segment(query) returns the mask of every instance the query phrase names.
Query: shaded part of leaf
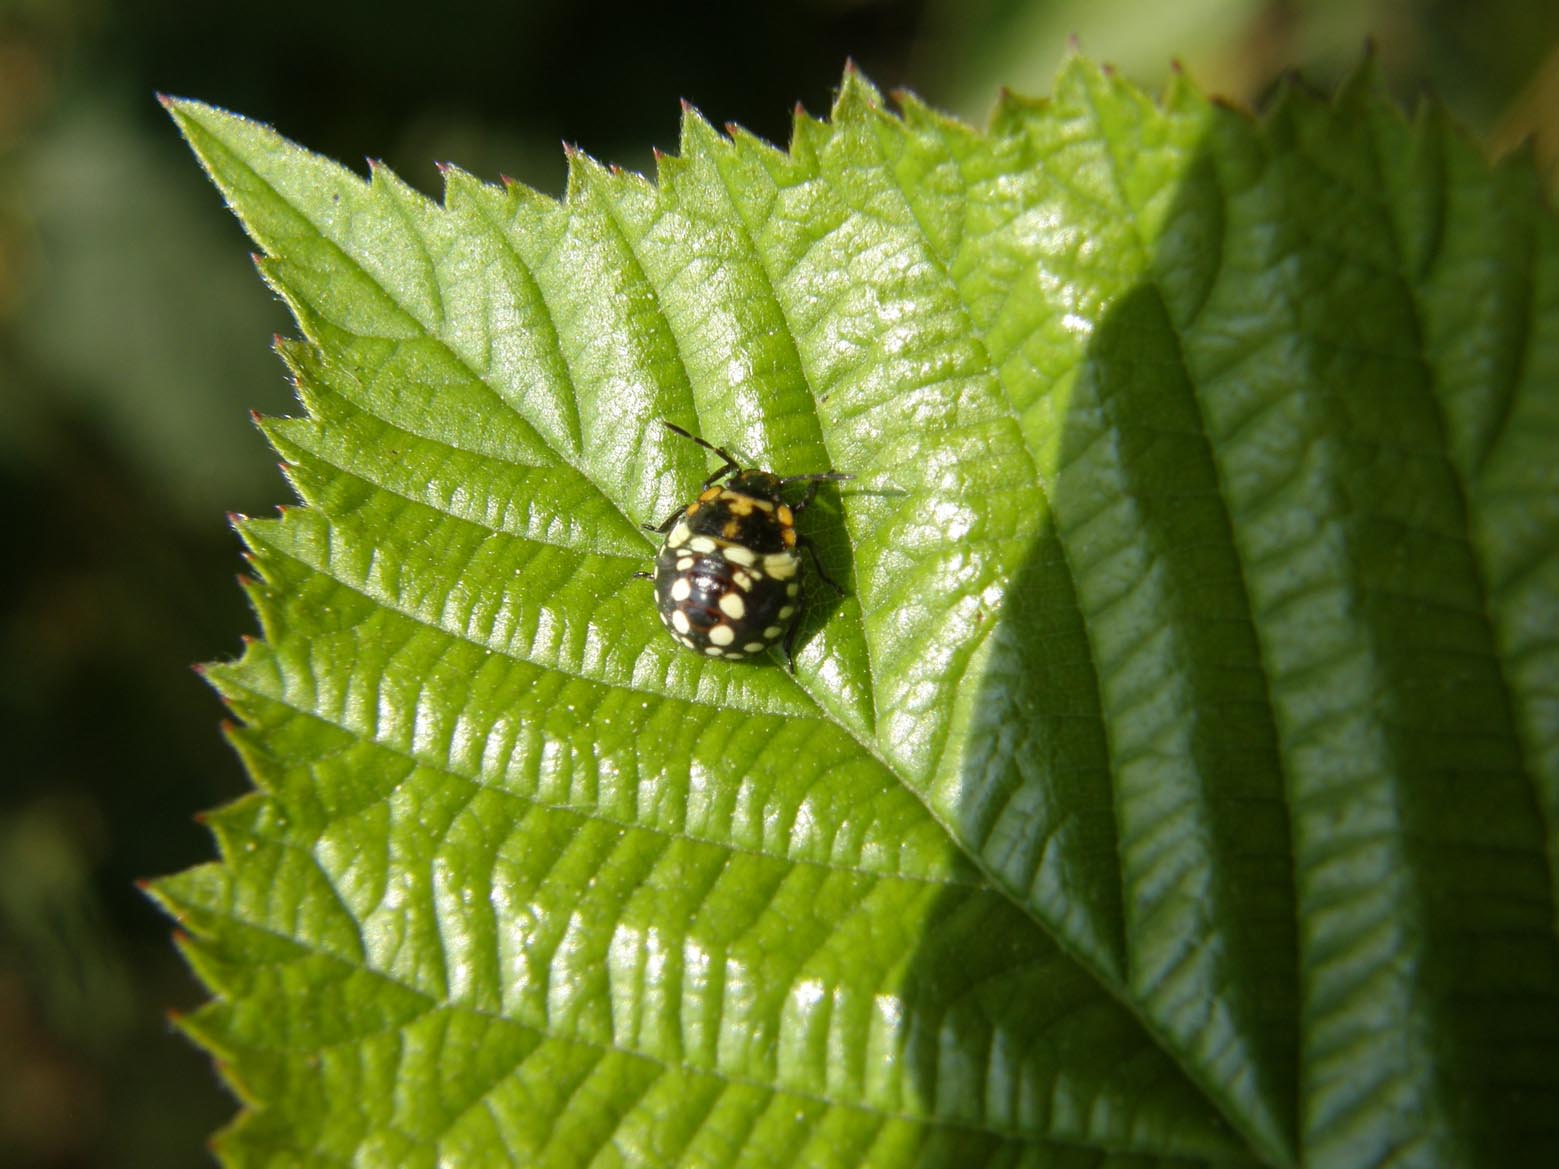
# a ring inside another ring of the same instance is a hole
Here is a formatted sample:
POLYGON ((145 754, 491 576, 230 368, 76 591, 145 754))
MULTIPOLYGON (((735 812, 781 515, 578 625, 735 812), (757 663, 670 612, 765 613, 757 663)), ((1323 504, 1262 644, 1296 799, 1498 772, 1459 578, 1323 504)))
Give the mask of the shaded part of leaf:
POLYGON ((1370 119, 1406 279, 1410 281, 1447 440, 1447 451, 1463 486, 1471 539, 1528 769, 1547 825, 1549 868, 1559 906, 1559 716, 1559 495, 1554 488, 1552 450, 1559 428, 1559 275, 1559 231, 1529 166, 1508 165, 1490 173, 1484 158, 1438 115, 1406 135, 1389 112, 1373 110, 1370 119), (1436 192, 1437 202, 1411 215, 1424 190, 1436 192))
MULTIPOLYGON (((1216 276, 1219 250, 1187 245, 1216 236, 1221 194, 1202 182, 1187 186, 1206 109, 1176 120, 1078 62, 1064 73, 1052 103, 1010 110, 990 148, 914 109, 892 164, 921 220, 958 248, 944 257, 971 307, 1046 485, 1058 551, 1037 549, 1015 592, 1042 598, 1075 589, 1077 651, 1030 671, 1055 670, 1064 679, 1048 705, 1095 721, 1091 738, 1074 721, 1067 755, 1044 754, 1004 805, 1014 824, 1002 837, 1045 842, 1012 858, 1030 867, 1064 824, 1073 873, 1121 898, 1130 994, 1172 1050, 1266 1156, 1289 1160, 1296 1140, 1292 1099, 1297 1020, 1290 866, 1280 764, 1252 621, 1215 466, 1165 296, 1185 319, 1216 276), (1119 833, 1119 856, 1077 834, 1074 817, 1092 806, 1103 829, 1119 833), (1161 287, 1159 247, 1191 253, 1161 287), (1133 142, 1129 158, 1112 153, 1111 143, 1133 142), (1092 786, 1082 791, 1058 794, 1058 783, 1092 786)), ((1041 919, 1071 937, 1075 883, 1034 880, 1027 892, 1041 919)), ((1065 621, 1047 613, 1022 635, 1053 657, 1065 621)), ((981 798, 969 798, 962 822, 977 833, 987 817, 981 798)), ((1010 685, 1004 673, 986 683, 992 694, 1010 685)), ((1017 608, 1003 622, 1024 629, 1017 608)))
POLYGON ((1295 94, 1264 129, 1258 154, 1234 140, 1250 132, 1229 118, 1208 146, 1228 195, 1227 263, 1202 313, 1185 334, 1185 350, 1224 483, 1272 694, 1290 800, 1301 929, 1303 1141, 1307 1163, 1330 1166, 1411 1154, 1441 1162, 1501 1164, 1552 1121, 1526 1109, 1510 1084, 1553 1083, 1555 1036, 1530 1031, 1531 1009, 1556 1017, 1559 971, 1547 874, 1531 817, 1531 794, 1467 533, 1465 495, 1446 451, 1446 438, 1365 125, 1295 94))

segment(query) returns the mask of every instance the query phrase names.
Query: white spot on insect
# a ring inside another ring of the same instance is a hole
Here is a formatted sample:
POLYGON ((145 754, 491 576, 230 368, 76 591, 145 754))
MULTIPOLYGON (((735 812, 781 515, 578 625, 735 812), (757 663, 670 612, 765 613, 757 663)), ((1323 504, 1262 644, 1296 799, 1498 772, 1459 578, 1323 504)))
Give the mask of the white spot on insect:
MULTIPOLYGON (((721 611, 734 620, 739 620, 745 616, 746 608, 743 598, 737 592, 727 592, 720 597, 718 604, 721 611)), ((685 583, 679 580, 678 584, 685 583)))
POLYGON ((690 622, 685 612, 679 609, 674 611, 671 615, 671 623, 675 630, 682 634, 689 634, 691 629, 690 622))
POLYGON ((735 641, 735 633, 731 626, 722 623, 714 626, 708 631, 707 638, 714 646, 727 646, 735 641))
POLYGON ((785 605, 779 610, 777 615, 780 620, 785 620, 793 616, 796 611, 796 607, 792 605, 785 605))
POLYGON ((666 543, 668 547, 675 548, 680 546, 688 540, 691 534, 690 530, 685 520, 679 520, 668 536, 666 543))
POLYGON ((792 577, 796 574, 799 563, 799 558, 789 552, 770 553, 764 557, 763 570, 766 574, 776 579, 787 579, 792 577))
POLYGON ((718 657, 722 656, 722 650, 717 646, 712 645, 705 648, 704 652, 709 656, 718 657))
POLYGON ((763 637, 767 640, 771 641, 779 637, 783 630, 781 626, 777 625, 773 625, 764 629, 763 633, 763 637))
POLYGON ((691 637, 676 633, 675 637, 681 644, 690 649, 696 649, 697 645, 691 637))
POLYGON ((695 563, 695 559, 690 556, 683 556, 678 559, 676 563, 676 569, 680 572, 685 572, 691 569, 695 563))
POLYGON ((759 652, 765 648, 765 643, 758 641, 750 642, 744 645, 743 649, 746 653, 750 654, 759 652))
POLYGON ((687 600, 691 594, 692 589, 691 582, 685 577, 680 577, 674 581, 670 590, 670 595, 673 600, 679 602, 687 600))
POLYGON ((687 542, 687 546, 690 551, 698 553, 713 553, 717 547, 716 543, 710 536, 694 536, 687 542))
POLYGON ((751 591, 754 583, 754 578, 751 574, 738 570, 732 573, 733 582, 745 591, 751 591))
POLYGON ((725 559, 731 562, 745 566, 751 566, 756 562, 757 556, 751 549, 741 545, 730 545, 721 550, 725 559))

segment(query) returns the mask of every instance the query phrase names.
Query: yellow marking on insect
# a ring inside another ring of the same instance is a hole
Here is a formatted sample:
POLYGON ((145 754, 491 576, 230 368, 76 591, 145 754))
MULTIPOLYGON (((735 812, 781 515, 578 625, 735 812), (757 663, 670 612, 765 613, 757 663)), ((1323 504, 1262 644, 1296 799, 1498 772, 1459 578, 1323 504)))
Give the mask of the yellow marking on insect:
POLYGON ((792 509, 787 505, 782 503, 778 506, 777 513, 777 517, 780 524, 788 528, 793 524, 794 520, 792 509))

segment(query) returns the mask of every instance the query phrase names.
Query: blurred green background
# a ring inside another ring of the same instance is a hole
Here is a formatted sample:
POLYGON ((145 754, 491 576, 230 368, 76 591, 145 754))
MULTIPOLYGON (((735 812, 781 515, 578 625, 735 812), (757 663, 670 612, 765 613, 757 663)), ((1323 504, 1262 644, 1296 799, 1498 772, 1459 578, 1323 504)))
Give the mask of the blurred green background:
POLYGON ((442 5, 276 0, 265 6, 190 5, 169 0, 0 0, 0 476, 8 550, 0 590, 0 1165, 206 1165, 205 1137, 234 1110, 207 1060, 171 1031, 165 1013, 202 997, 169 942, 170 927, 137 892, 133 881, 209 859, 212 846, 192 816, 243 791, 241 771, 217 732, 222 709, 187 666, 233 652, 254 623, 231 577, 242 567, 223 513, 267 510, 288 495, 248 411, 287 412, 292 401, 268 340, 291 326, 250 267, 246 241, 152 97, 155 90, 200 98, 271 123, 303 144, 350 163, 378 156, 421 189, 437 193, 436 159, 560 192, 565 138, 601 159, 645 171, 654 146, 676 148, 680 98, 782 144, 795 100, 822 114, 848 55, 885 90, 901 86, 978 123, 1002 86, 1043 94, 1073 33, 1087 52, 1156 90, 1176 57, 1204 89, 1258 106, 1287 69, 1329 88, 1356 65, 1367 36, 1404 104, 1430 88, 1497 153, 1535 134, 1540 166, 1554 176, 1559 111, 1559 5, 1521 0, 1476 4, 1431 0, 1187 0, 1175 5, 1127 0, 808 0, 784 5, 507 3, 442 5))

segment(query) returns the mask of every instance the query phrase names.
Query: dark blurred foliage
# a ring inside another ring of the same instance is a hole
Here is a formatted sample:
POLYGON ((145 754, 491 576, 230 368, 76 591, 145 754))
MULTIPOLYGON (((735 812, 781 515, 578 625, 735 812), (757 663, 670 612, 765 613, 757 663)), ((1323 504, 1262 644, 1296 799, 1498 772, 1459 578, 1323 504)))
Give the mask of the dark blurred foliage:
POLYGON ((0 0, 0 477, 7 551, 0 589, 0 1165, 205 1165, 205 1137, 233 1111, 207 1059, 171 1032, 164 1014, 201 998, 169 941, 170 926, 136 892, 134 880, 208 860, 212 846, 192 816, 243 791, 242 773, 217 732, 221 709, 187 665, 232 651, 253 622, 231 577, 241 566, 223 512, 267 509, 287 496, 248 411, 287 412, 292 401, 267 339, 290 324, 247 264, 248 246, 151 96, 158 90, 199 98, 270 122, 301 143, 349 162, 374 155, 435 196, 438 159, 560 192, 565 139, 602 159, 645 171, 653 148, 676 149, 680 98, 783 144, 795 102, 824 113, 847 55, 884 89, 903 86, 978 121, 1001 85, 1043 93, 1073 31, 1085 50, 1155 88, 1176 56, 1205 89, 1256 103, 1290 66, 1329 86, 1357 63, 1364 37, 1373 32, 1388 79, 1407 102, 1430 81, 1455 112, 1502 149, 1535 135, 1541 164, 1553 168, 1559 119, 1559 6, 1511 0, 1473 5, 1441 0, 1141 3, 1137 0, 810 0, 782 5, 505 3, 436 5, 288 0, 240 6, 161 0, 0 0))

